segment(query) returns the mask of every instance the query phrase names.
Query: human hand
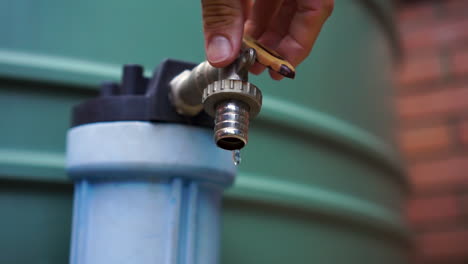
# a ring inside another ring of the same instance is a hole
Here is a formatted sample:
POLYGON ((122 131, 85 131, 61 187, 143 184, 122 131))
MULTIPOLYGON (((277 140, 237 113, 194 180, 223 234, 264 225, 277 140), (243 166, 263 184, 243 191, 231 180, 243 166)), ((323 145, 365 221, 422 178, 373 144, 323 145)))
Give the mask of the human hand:
MULTIPOLYGON (((334 0, 258 0, 254 2, 250 0, 202 0, 203 22, 205 41, 205 47, 208 61, 215 67, 224 67, 232 63, 239 53, 242 37, 244 33, 256 39, 263 45, 277 52, 294 66, 302 62, 309 54, 320 32, 323 25, 332 12, 334 4, 334 0)), ((249 70, 255 74, 260 74, 266 67, 257 63, 249 70)), ((279 74, 270 70, 270 76, 276 80, 284 78, 279 74)))

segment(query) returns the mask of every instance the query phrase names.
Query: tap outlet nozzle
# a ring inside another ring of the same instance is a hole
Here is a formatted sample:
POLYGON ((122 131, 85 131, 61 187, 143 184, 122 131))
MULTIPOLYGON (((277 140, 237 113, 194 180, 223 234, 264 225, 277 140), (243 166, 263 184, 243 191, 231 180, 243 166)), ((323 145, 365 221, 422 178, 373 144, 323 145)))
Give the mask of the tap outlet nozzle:
POLYGON ((223 80, 216 81, 211 84, 204 90, 202 99, 205 111, 210 115, 215 117, 214 140, 219 147, 228 150, 242 149, 248 142, 249 119, 257 116, 260 111, 262 103, 262 93, 256 86, 250 83, 239 80, 223 80))
POLYGON ((215 117, 214 140, 218 147, 228 150, 242 149, 247 144, 248 140, 249 118, 249 106, 246 104, 236 100, 228 100, 218 104, 216 107, 215 117))

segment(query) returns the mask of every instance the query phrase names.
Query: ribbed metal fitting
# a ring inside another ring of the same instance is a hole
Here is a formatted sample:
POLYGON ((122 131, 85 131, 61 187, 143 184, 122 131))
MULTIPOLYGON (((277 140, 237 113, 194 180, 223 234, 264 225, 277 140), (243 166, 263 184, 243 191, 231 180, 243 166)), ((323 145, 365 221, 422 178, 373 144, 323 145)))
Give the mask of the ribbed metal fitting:
POLYGON ((249 118, 249 107, 245 104, 239 101, 233 100, 226 100, 217 105, 215 116, 214 139, 218 147, 228 150, 242 149, 247 144, 248 140, 249 118))
POLYGON ((204 105, 204 108, 207 113, 215 118, 214 139, 217 145, 221 148, 228 150, 234 150, 243 148, 248 143, 248 135, 249 121, 250 117, 255 117, 260 111, 262 103, 262 96, 261 92, 255 85, 239 80, 223 80, 216 81, 204 89, 202 100, 204 105))
POLYGON ((243 102, 249 106, 249 114, 252 118, 258 115, 261 109, 262 103, 262 94, 259 88, 250 83, 239 80, 231 80, 227 79, 213 82, 206 87, 203 92, 202 100, 205 112, 214 117, 215 116, 216 106, 220 103, 227 100, 235 100, 243 102))

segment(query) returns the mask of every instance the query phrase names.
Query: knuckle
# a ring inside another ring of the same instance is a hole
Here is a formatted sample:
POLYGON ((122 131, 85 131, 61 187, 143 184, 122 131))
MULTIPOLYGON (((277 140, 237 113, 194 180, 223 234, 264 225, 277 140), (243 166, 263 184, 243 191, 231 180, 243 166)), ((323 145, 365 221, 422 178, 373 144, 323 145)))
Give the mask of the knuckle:
POLYGON ((231 26, 239 20, 242 15, 242 11, 239 5, 234 4, 238 1, 229 0, 225 1, 219 0, 202 0, 203 20, 204 28, 208 30, 216 30, 231 26))

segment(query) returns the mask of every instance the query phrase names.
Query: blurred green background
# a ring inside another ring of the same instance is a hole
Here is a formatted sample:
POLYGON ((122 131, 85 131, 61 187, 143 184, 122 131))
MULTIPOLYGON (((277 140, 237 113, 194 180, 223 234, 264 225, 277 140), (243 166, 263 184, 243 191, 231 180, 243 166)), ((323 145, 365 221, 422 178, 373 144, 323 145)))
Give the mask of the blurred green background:
MULTIPOLYGON (((243 153, 243 161, 235 187, 227 192, 223 214, 222 263, 406 263, 408 234, 400 211, 406 188, 398 157, 394 152, 391 76, 396 47, 391 16, 391 1, 336 0, 334 13, 327 23, 310 57, 300 66, 296 80, 272 81, 266 75, 250 79, 265 93, 263 110, 258 119, 252 122, 248 146, 243 153)), ((197 62, 204 60, 200 5, 199 1, 165 1, 83 0, 79 1, 47 0, 2 0, 0 4, 0 149, 0 207, 3 211, 0 220, 0 263, 64 263, 68 261, 73 187, 64 172, 65 138, 72 106, 97 94, 97 86, 102 81, 119 79, 121 64, 134 63, 145 65, 148 74, 165 57, 197 62)))

